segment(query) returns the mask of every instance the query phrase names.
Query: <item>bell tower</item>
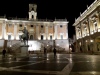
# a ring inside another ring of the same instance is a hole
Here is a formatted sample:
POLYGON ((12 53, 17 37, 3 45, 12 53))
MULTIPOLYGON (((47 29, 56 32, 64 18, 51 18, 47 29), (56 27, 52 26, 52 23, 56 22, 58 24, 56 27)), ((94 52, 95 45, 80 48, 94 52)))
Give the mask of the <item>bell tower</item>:
POLYGON ((37 5, 35 4, 29 4, 29 20, 36 20, 37 18, 37 14, 36 9, 37 11, 37 5))

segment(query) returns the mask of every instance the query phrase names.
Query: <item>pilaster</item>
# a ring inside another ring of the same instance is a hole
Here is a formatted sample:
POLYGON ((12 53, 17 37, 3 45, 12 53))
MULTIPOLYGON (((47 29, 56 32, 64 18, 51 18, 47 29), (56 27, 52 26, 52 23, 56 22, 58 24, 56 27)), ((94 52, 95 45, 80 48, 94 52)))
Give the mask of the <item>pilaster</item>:
POLYGON ((5 33, 5 27, 6 23, 7 22, 3 21, 2 26, 2 39, 4 39, 5 35, 4 37, 5 33))
POLYGON ((14 27, 14 40, 16 40, 17 32, 17 24, 15 22, 14 27))
POLYGON ((38 41, 39 31, 39 27, 40 26, 36 25, 36 38, 38 41))
POLYGON ((55 39, 57 39, 57 25, 53 26, 56 28, 54 28, 55 30, 55 39))
POLYGON ((97 15, 98 17, 97 22, 98 30, 100 33, 100 12, 98 10, 98 15, 97 15))
POLYGON ((45 35, 47 41, 48 39, 48 25, 46 25, 45 28, 45 32, 46 34, 45 35))

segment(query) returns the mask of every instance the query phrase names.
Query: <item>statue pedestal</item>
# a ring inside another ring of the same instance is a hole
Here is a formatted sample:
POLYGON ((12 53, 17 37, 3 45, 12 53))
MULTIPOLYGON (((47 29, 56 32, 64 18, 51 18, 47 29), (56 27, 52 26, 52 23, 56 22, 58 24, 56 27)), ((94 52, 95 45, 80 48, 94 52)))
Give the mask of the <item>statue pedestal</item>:
POLYGON ((21 48, 21 56, 28 56, 29 54, 28 49, 29 45, 22 45, 21 48))

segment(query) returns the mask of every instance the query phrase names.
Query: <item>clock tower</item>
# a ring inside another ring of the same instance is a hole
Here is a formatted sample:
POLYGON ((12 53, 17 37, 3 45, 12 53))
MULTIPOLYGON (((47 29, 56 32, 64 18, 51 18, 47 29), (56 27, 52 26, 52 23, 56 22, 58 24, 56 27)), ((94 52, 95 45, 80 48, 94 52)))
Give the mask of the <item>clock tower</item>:
POLYGON ((35 4, 29 4, 29 20, 36 20, 37 16, 37 11, 36 13, 37 5, 35 4))

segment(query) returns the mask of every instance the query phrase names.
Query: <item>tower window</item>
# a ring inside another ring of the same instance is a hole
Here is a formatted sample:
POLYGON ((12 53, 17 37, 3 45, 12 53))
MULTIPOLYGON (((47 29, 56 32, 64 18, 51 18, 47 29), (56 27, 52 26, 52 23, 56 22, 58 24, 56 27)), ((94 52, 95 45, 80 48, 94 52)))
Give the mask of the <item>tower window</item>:
POLYGON ((33 7, 32 10, 34 10, 33 7))

